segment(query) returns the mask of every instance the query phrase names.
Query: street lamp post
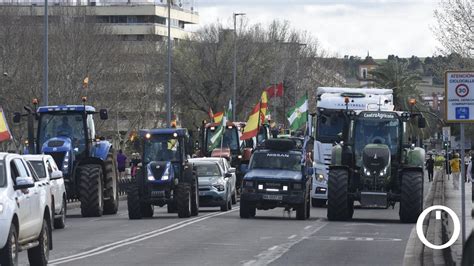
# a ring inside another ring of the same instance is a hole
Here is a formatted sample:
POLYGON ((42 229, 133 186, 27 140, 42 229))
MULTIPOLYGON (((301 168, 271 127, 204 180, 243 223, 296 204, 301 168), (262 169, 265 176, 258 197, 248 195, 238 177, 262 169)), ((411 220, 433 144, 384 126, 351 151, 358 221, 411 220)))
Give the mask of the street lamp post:
POLYGON ((171 36, 170 32, 171 28, 171 17, 170 13, 171 7, 171 1, 173 0, 169 0, 167 1, 168 11, 168 35, 167 40, 168 48, 167 46, 168 60, 168 71, 167 76, 168 80, 167 85, 167 127, 170 128, 171 126, 171 59, 171 36))
POLYGON ((233 105, 232 112, 232 120, 236 122, 236 111, 237 107, 236 102, 236 92, 237 84, 236 86, 237 78, 237 46, 236 17, 239 16, 243 16, 246 14, 244 13, 233 13, 234 33, 234 39, 233 37, 234 44, 233 65, 233 90, 232 101, 233 105))
POLYGON ((43 105, 46 106, 48 105, 48 0, 44 0, 44 31, 43 58, 43 105))

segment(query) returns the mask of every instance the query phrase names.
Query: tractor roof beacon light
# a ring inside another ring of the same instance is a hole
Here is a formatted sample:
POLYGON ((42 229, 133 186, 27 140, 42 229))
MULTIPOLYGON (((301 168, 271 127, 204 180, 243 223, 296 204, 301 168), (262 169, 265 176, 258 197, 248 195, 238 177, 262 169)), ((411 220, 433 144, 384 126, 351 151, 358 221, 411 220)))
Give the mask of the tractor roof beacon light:
POLYGON ((350 101, 349 97, 345 96, 344 99, 345 104, 346 108, 346 112, 348 109, 348 105, 350 101))
POLYGON ((410 106, 410 112, 413 112, 413 108, 416 104, 417 102, 415 98, 410 98, 408 101, 408 102, 410 106))

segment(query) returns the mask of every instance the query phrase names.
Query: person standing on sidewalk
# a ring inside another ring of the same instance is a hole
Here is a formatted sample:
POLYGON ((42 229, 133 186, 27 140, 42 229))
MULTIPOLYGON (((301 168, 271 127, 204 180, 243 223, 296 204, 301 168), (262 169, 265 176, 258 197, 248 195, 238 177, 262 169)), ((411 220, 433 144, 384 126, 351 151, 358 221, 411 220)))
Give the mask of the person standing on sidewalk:
POLYGON ((435 156, 434 163, 436 171, 436 180, 439 180, 440 176, 444 175, 445 170, 445 166, 446 162, 445 161, 445 157, 440 153, 439 153, 435 156))
POLYGON ((455 190, 459 190, 459 185, 461 168, 461 161, 458 153, 455 153, 453 159, 450 160, 450 166, 453 179, 453 186, 455 190))
POLYGON ((429 157, 426 161, 425 166, 426 164, 426 170, 427 168, 429 182, 432 182, 433 180, 434 163, 434 160, 432 155, 429 155, 429 157))
POLYGON ((127 158, 123 153, 124 152, 120 149, 118 154, 117 155, 117 165, 119 173, 120 180, 121 179, 123 179, 126 166, 126 162, 127 158))

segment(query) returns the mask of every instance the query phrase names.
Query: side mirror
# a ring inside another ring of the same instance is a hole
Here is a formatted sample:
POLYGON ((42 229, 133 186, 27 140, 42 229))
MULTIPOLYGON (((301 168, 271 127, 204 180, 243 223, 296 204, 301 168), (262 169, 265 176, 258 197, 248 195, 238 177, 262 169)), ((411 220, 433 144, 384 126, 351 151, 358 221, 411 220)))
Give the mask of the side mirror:
POLYGON ((107 109, 100 109, 99 113, 101 121, 102 120, 107 120, 108 118, 108 114, 107 109))
POLYGON ((418 119, 418 127, 421 128, 425 128, 426 126, 426 119, 424 117, 420 116, 418 119))
POLYGON ((58 170, 57 171, 53 171, 51 174, 51 175, 50 179, 52 180, 56 180, 62 178, 63 176, 62 172, 58 170))
POLYGON ((233 176, 232 175, 231 173, 226 173, 225 176, 225 178, 229 178, 233 176))
POLYGON ((236 172, 236 168, 232 167, 229 168, 229 173, 235 173, 236 172))
POLYGON ((21 113, 17 112, 15 112, 13 118, 13 122, 16 123, 20 123, 21 119, 21 113))
POLYGON ((31 177, 17 177, 16 180, 16 184, 14 187, 15 190, 25 189, 29 188, 34 187, 34 179, 31 177))

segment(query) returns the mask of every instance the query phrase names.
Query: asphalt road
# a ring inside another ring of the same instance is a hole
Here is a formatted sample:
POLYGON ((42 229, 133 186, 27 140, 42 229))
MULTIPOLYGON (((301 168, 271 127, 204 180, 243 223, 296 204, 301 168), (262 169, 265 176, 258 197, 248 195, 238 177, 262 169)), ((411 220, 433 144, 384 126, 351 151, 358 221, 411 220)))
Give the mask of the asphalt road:
MULTIPOLYGON (((398 205, 393 209, 356 209, 353 221, 343 222, 327 222, 325 208, 312 208, 310 220, 296 221, 294 211, 290 217, 280 209, 265 211, 257 211, 257 216, 253 219, 239 219, 238 204, 229 212, 220 212, 218 208, 203 208, 198 217, 186 219, 178 219, 176 214, 168 214, 165 207, 156 209, 152 219, 129 220, 125 201, 122 201, 118 215, 105 216, 98 218, 80 218, 79 209, 71 210, 68 215, 67 228, 53 231, 54 250, 50 253, 50 264, 59 265, 225 265, 401 265, 409 235, 414 224, 400 224, 398 218, 398 205)), ((20 264, 27 265, 26 251, 20 254, 20 264)))

